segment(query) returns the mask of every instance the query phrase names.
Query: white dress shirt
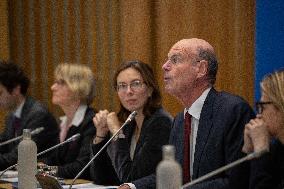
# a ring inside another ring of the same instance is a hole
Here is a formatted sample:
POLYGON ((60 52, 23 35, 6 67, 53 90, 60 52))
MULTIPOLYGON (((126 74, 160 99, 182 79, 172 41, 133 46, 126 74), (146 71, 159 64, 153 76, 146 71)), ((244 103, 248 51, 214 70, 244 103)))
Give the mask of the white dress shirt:
POLYGON ((25 101, 25 99, 17 108, 15 112, 14 111, 14 116, 18 118, 21 118, 22 111, 25 101))
POLYGON ((187 111, 192 117, 191 120, 191 130, 190 145, 190 174, 192 177, 193 173, 193 167, 194 159, 195 147, 197 135, 200 116, 204 102, 211 88, 211 87, 207 89, 202 93, 202 95, 190 106, 192 107, 186 108, 184 110, 184 116, 187 111))
POLYGON ((81 124, 83 120, 87 109, 87 105, 80 105, 76 111, 72 120, 71 124, 69 125, 67 125, 67 116, 64 116, 60 117, 61 122, 60 125, 60 142, 64 142, 67 135, 67 133, 70 127, 73 126, 77 127, 81 124))

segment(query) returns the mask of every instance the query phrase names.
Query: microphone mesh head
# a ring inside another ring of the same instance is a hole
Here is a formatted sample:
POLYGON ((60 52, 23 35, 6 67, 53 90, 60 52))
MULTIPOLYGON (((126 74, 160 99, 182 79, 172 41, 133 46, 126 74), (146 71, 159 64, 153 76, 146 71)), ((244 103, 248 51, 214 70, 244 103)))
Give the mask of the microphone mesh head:
POLYGON ((32 135, 37 134, 38 134, 44 130, 44 127, 41 127, 37 128, 31 132, 32 135))
POLYGON ((130 122, 133 118, 134 120, 134 118, 137 114, 137 111, 133 111, 129 116, 128 120, 129 118, 130 122))
POLYGON ((74 135, 70 138, 70 141, 74 141, 80 138, 80 134, 78 133, 74 135))

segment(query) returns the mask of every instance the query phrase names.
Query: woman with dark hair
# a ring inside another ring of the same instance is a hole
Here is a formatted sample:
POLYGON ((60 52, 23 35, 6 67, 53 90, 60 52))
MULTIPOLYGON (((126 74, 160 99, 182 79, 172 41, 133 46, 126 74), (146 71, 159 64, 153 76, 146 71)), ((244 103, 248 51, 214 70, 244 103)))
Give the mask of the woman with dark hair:
MULTIPOLYGON (((131 112, 136 111, 137 113, 135 118, 130 124, 123 128, 122 132, 110 144, 107 149, 107 154, 111 161, 116 174, 120 183, 129 183, 119 187, 122 188, 129 188, 134 185, 137 189, 144 188, 155 188, 155 186, 149 186, 148 176, 155 173, 156 167, 159 162, 162 158, 162 146, 168 143, 172 119, 170 115, 162 109, 160 91, 152 70, 150 66, 140 61, 128 61, 121 65, 116 72, 114 78, 114 86, 117 92, 118 97, 120 101, 120 109, 118 113, 106 111, 108 110, 99 111, 93 119, 97 131, 93 141, 93 147, 94 151, 98 151, 103 144, 108 140, 108 133, 112 135, 116 132, 125 121, 131 112)), ((96 162, 95 168, 97 173, 100 174, 99 167, 105 167, 96 162)))

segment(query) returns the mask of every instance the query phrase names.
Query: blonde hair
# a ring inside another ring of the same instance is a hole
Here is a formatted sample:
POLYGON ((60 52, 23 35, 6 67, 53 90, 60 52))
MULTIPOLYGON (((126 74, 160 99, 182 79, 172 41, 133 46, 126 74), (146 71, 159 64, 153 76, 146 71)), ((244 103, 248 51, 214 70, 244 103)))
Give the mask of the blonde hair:
POLYGON ((54 76, 56 80, 61 80, 65 81, 65 82, 72 92, 73 92, 80 98, 82 102, 88 104, 88 105, 92 103, 94 96, 95 89, 95 85, 94 82, 95 82, 93 73, 89 67, 83 64, 66 63, 62 63, 57 66, 54 72, 54 76))
POLYGON ((265 76, 261 83, 261 88, 263 93, 272 101, 276 108, 278 108, 282 114, 282 115, 284 119, 284 69, 280 69, 279 71, 276 71, 272 73, 265 76))
POLYGON ((266 95, 277 109, 279 110, 282 117, 280 120, 282 120, 282 123, 280 123, 280 127, 277 136, 282 143, 284 143, 284 69, 281 69, 281 70, 274 72, 265 76, 260 84, 261 85, 262 93, 266 95))

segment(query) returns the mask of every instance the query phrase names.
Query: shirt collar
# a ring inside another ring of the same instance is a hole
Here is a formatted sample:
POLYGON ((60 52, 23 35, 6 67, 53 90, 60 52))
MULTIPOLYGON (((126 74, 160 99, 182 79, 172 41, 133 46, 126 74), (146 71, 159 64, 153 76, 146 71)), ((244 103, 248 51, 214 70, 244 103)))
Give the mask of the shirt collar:
MULTIPOLYGON (((74 126, 78 127, 82 122, 87 109, 87 105, 80 105, 75 113, 71 123, 72 126, 74 126)), ((68 116, 62 116, 61 118, 60 116, 61 124, 62 125, 66 125, 67 117, 68 116)))
POLYGON ((206 98, 208 94, 212 87, 208 88, 202 93, 202 95, 190 106, 192 107, 186 108, 184 110, 184 116, 186 112, 187 112, 195 118, 199 120, 202 108, 204 104, 206 98))
POLYGON ((21 116, 23 108, 25 101, 24 99, 23 102, 19 105, 14 113, 14 116, 18 118, 21 118, 21 116))

